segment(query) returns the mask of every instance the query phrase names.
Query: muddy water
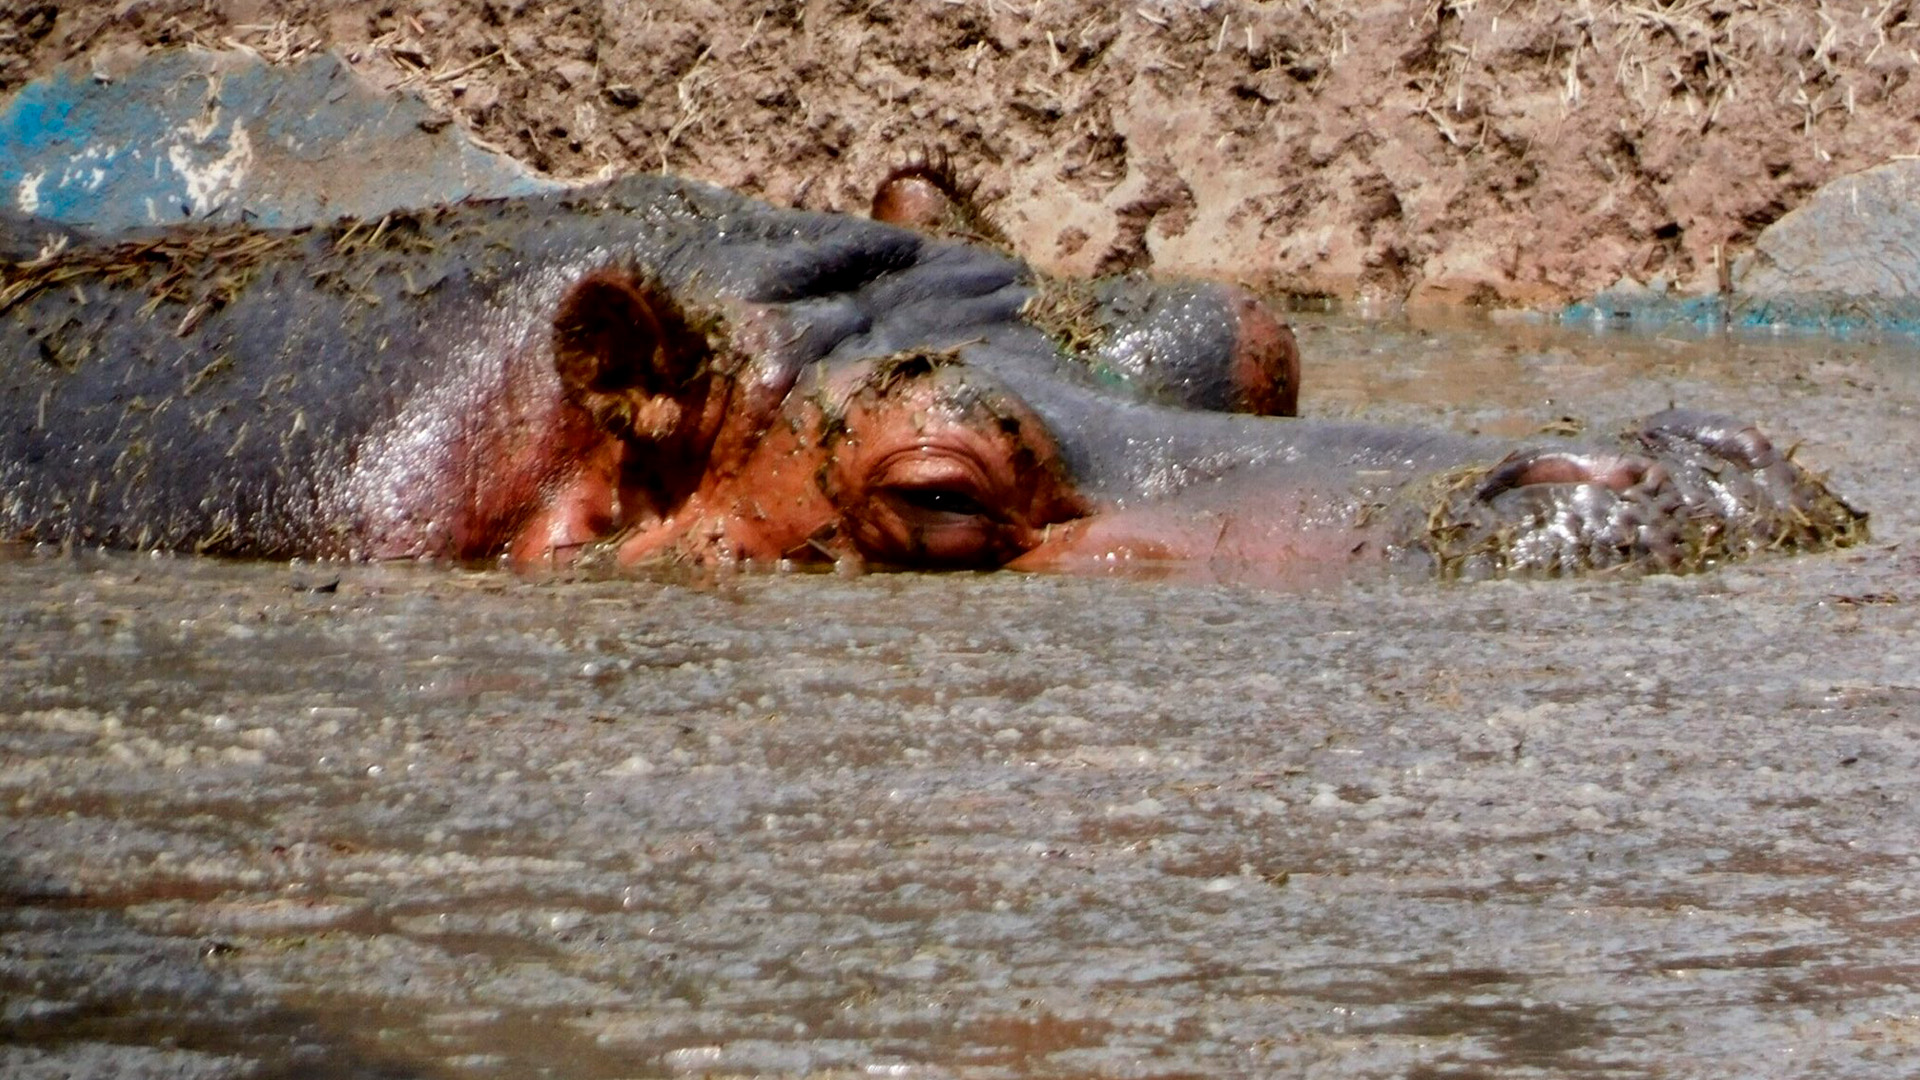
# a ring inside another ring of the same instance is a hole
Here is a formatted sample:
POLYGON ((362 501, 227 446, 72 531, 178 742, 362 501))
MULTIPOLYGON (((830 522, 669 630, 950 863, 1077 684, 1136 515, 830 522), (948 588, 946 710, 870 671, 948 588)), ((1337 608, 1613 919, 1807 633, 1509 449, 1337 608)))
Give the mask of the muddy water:
POLYGON ((1308 319, 1309 411, 1518 434, 1566 420, 1596 428, 1679 401, 1755 415, 1875 515, 1873 545, 1833 556, 1756 563, 1693 578, 1439 585, 1389 580, 1295 588, 990 575, 536 581, 446 568, 294 566, 12 552, 0 560, 0 1068, 7 1077, 1227 1076, 1906 1076, 1920 1044, 1920 550, 1920 354, 1910 346, 1614 338, 1531 327, 1397 327, 1308 319))

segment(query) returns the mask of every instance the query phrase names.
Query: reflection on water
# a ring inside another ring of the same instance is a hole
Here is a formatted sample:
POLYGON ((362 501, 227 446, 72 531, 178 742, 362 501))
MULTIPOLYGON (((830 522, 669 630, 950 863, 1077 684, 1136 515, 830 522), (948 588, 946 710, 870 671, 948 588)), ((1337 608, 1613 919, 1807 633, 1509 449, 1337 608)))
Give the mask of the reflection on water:
POLYGON ((1380 580, 1279 591, 1121 579, 739 575, 541 580, 455 567, 235 564, 193 559, 0 552, 0 1074, 21 1075, 604 1077, 647 1075, 1172 1076, 1904 1075, 1920 1035, 1911 880, 1920 860, 1911 780, 1919 763, 1920 633, 1913 612, 1917 375, 1909 352, 1858 345, 1609 338, 1474 324, 1407 330, 1318 318, 1302 327, 1310 411, 1519 435, 1553 424, 1609 425, 1678 401, 1756 416, 1875 515, 1876 544, 1831 556, 1754 563, 1695 578, 1456 585, 1380 580))

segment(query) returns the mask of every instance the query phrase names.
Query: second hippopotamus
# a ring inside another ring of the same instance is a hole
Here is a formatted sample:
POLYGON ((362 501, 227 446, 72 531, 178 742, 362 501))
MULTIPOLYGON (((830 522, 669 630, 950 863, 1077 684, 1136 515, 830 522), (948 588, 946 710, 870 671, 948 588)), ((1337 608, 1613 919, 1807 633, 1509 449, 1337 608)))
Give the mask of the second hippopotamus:
POLYGON ((1509 445, 1433 432, 1252 414, 1291 412, 1299 365, 1287 330, 1240 290, 1187 283, 1056 283, 995 249, 847 216, 783 210, 682 180, 642 175, 570 192, 452 206, 294 230, 184 227, 101 238, 15 218, 0 224, 0 532, 18 539, 275 557, 576 559, 722 561, 851 560, 898 567, 1068 569, 1173 561, 1217 571, 1400 562, 1453 574, 1608 567, 1695 568, 1760 549, 1815 549, 1861 538, 1865 519, 1740 421, 1666 412, 1616 442, 1509 445))

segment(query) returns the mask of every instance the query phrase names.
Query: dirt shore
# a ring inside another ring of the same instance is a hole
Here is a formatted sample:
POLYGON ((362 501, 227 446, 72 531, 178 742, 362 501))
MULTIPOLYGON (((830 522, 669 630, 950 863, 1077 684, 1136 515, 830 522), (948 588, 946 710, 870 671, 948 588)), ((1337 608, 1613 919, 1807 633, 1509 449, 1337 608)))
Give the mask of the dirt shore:
POLYGON ((1222 276, 1297 294, 1495 305, 1555 304, 1629 278, 1714 291, 1724 263, 1827 179, 1920 149, 1920 18, 1906 0, 1850 6, 1741 0, 1651 0, 1647 3, 1328 2, 1013 0, 755 2, 590 0, 540 5, 521 0, 95 0, 73 5, 14 0, 0 24, 0 93, 71 59, 168 44, 240 44, 277 58, 330 47, 385 84, 412 84, 485 139, 559 176, 661 168, 803 207, 859 211, 876 176, 915 146, 943 148, 974 178, 1025 255, 1055 269, 1081 273, 1141 267, 1222 276))

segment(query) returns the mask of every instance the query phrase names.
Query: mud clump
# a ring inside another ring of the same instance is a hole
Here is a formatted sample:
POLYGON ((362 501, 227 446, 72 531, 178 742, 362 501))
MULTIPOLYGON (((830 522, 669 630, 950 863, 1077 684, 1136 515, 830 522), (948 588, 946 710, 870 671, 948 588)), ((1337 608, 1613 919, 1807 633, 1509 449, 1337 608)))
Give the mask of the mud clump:
POLYGON ((379 82, 417 86, 446 116, 535 166, 566 177, 660 169, 742 190, 780 204, 859 212, 904 145, 938 145, 973 177, 1017 250, 1062 273, 1122 268, 1221 276, 1280 291, 1492 306, 1564 302, 1628 279, 1716 292, 1720 268, 1825 181, 1910 151, 1920 140, 1920 81, 1910 78, 1920 25, 1906 4, 1814 6, 1743 0, 1505 5, 1337 0, 1310 5, 1060 0, 893 5, 528 4, 514 0, 148 2, 132 5, 27 5, 0 20, 0 93, 77 57, 109 76, 123 51, 179 44, 250 47, 275 60, 331 48, 379 82))

